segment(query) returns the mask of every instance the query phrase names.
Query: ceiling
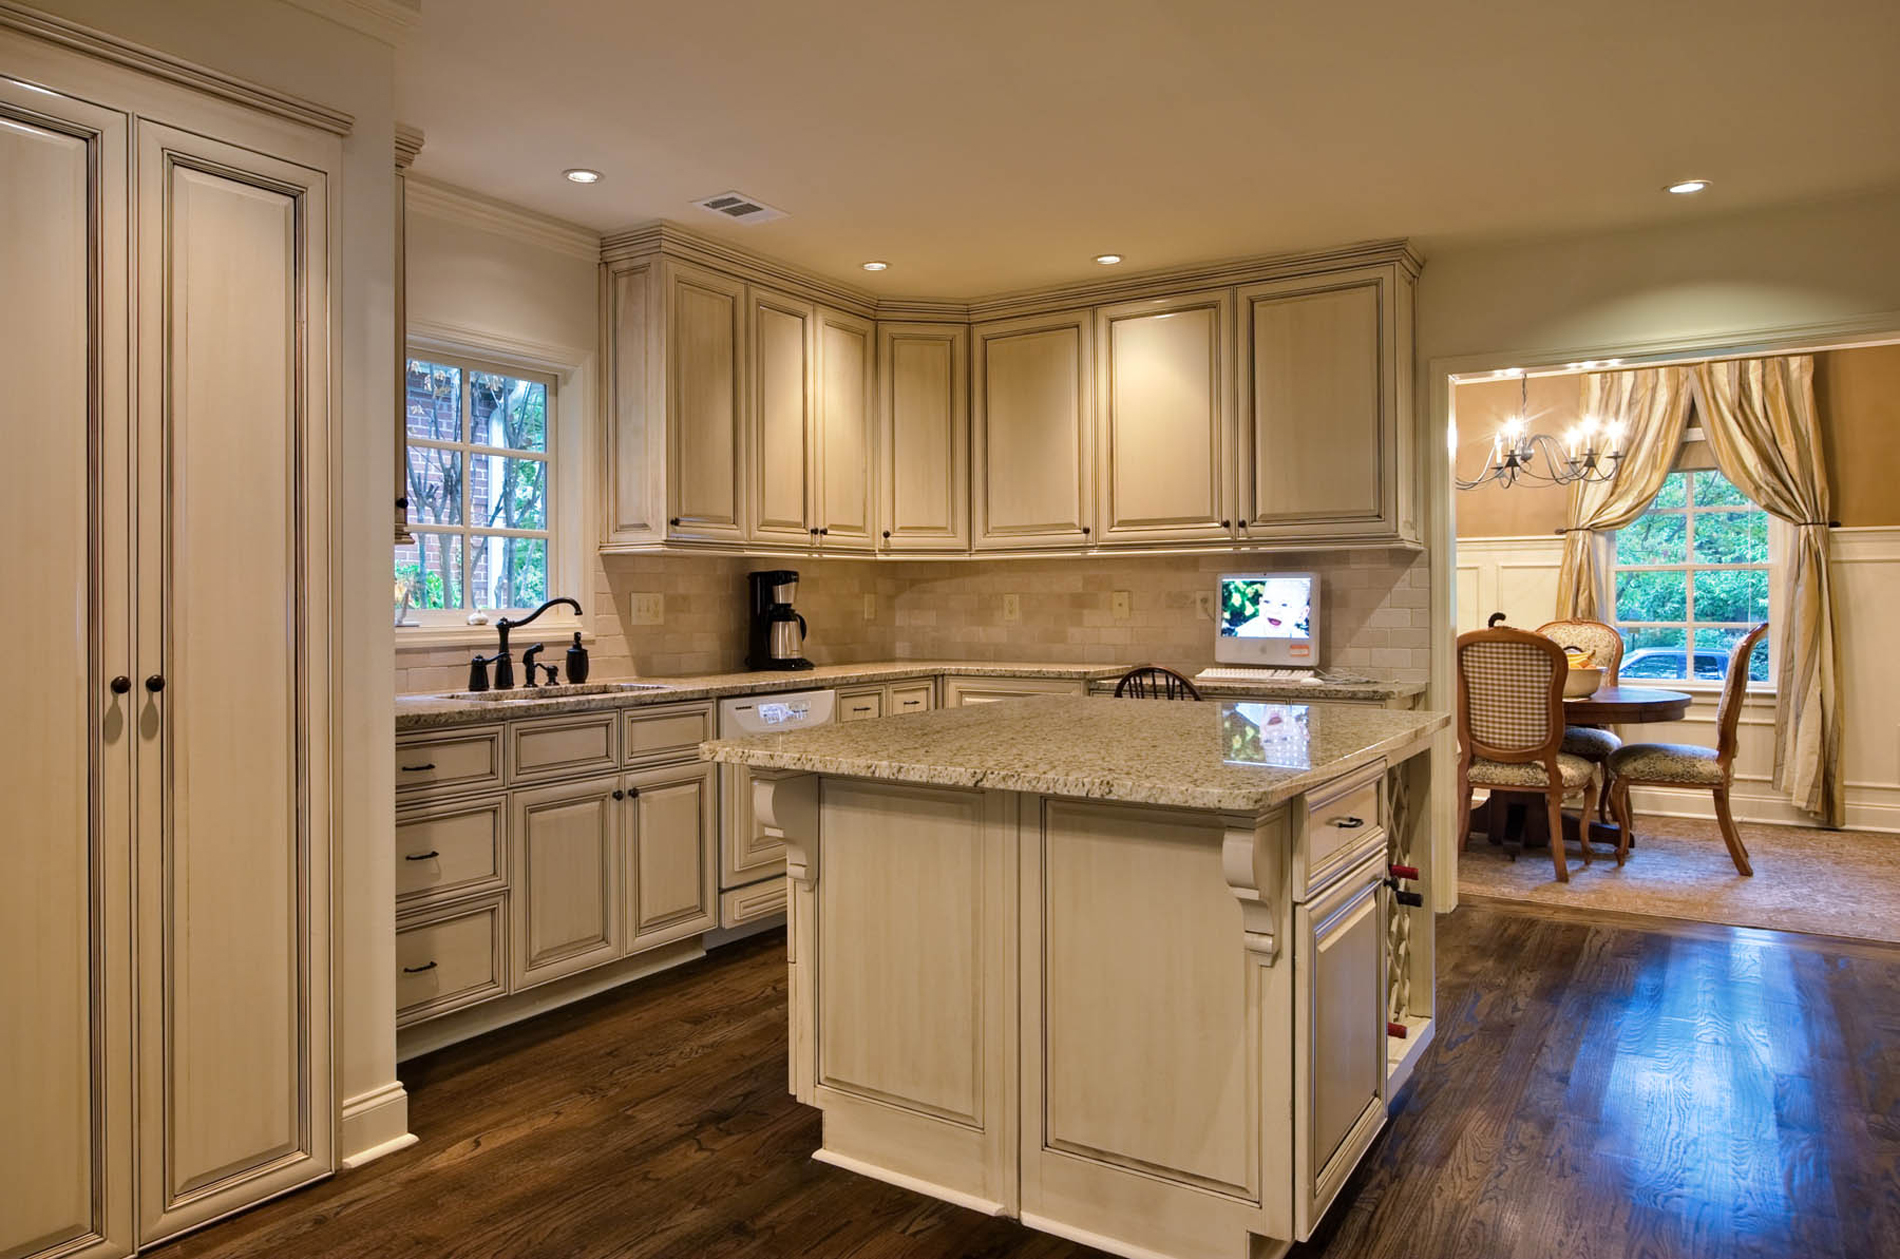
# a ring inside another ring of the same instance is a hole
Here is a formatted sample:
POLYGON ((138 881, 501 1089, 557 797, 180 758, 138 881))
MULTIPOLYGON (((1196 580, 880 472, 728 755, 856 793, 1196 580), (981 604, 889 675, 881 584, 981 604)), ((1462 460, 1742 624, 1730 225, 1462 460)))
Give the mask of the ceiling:
POLYGON ((1900 4, 1892 0, 1600 0, 1587 4, 1490 0, 854 0, 641 0, 424 0, 422 22, 399 57, 398 117, 428 134, 416 172, 604 231, 664 218, 889 296, 964 298, 1102 275, 1092 256, 1119 251, 1129 271, 1405 235, 1430 247, 1691 218, 1900 184, 1900 4), (722 221, 689 202, 734 188, 790 214, 751 228, 722 221), (1666 196, 1661 185, 1692 175, 1715 181, 1696 197, 1666 196), (585 188, 561 179, 566 166, 598 167, 603 181, 585 188), (881 275, 859 269, 865 259, 889 260, 881 275))

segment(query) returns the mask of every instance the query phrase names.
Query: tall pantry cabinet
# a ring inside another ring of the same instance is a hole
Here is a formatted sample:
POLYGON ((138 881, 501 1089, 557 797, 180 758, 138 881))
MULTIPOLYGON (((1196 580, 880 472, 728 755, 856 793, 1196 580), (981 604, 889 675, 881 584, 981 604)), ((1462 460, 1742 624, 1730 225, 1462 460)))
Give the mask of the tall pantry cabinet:
POLYGON ((234 90, 191 91, 160 67, 151 75, 41 39, 0 13, 0 374, 10 394, 0 416, 9 473, 0 506, 13 625, 7 722, 0 723, 0 787, 10 868, 0 900, 0 1256, 120 1255, 327 1173, 334 1167, 330 981, 331 491, 330 233, 344 119, 316 108, 249 107, 234 90))

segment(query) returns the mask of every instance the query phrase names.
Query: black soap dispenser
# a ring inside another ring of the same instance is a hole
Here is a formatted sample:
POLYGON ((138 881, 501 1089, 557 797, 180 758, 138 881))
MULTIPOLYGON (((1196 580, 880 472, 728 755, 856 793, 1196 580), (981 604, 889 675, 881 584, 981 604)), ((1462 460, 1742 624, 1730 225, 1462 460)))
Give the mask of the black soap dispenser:
POLYGON ((574 632, 572 645, 567 648, 565 655, 566 660, 565 679, 569 684, 580 684, 586 681, 589 671, 589 659, 587 650, 582 644, 580 632, 574 632))

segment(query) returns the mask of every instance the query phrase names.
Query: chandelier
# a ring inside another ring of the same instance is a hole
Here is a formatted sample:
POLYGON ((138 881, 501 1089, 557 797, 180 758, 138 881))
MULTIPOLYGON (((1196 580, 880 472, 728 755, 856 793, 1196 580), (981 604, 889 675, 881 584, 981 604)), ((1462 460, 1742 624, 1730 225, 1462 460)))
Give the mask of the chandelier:
POLYGON ((1580 482, 1605 482, 1614 479, 1623 456, 1624 425, 1618 421, 1604 422, 1586 415, 1562 437, 1530 431, 1527 402, 1528 373, 1520 373, 1520 407, 1517 414, 1504 422, 1495 436, 1484 471, 1470 480, 1453 477, 1460 490, 1471 490, 1492 482, 1508 488, 1521 480, 1534 484, 1560 486, 1580 482))

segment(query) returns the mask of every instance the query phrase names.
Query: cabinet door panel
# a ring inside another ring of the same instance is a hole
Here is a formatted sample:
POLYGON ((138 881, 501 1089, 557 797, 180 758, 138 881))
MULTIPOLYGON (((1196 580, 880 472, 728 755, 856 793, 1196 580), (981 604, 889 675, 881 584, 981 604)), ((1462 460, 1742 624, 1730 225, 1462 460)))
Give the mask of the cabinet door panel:
POLYGON ((511 799, 511 837, 513 845, 511 922, 513 935, 512 965, 516 990, 610 961, 619 954, 621 937, 616 893, 619 802, 613 798, 622 785, 616 776, 513 792, 511 799))
POLYGON ((745 365, 745 285, 716 273, 669 261, 664 272, 667 327, 667 397, 669 444, 669 537, 740 540, 744 538, 743 506, 745 486, 743 428, 745 365))
POLYGON ((810 446, 813 387, 810 373, 814 339, 814 314, 810 304, 761 289, 751 289, 748 301, 752 355, 750 378, 749 462, 751 471, 750 531, 753 540, 807 546, 815 542, 813 515, 806 495, 812 464, 810 446))
POLYGON ((162 692, 136 691, 142 739, 140 855, 142 1241, 147 1243, 330 1170, 327 749, 328 489, 326 182, 317 172, 152 124, 139 128, 141 268, 140 397, 142 520, 140 674, 164 676, 162 692), (244 609, 246 632, 231 633, 233 610, 244 609))
POLYGON ((658 264, 651 261, 615 265, 603 295, 605 324, 610 330, 608 373, 608 424, 603 439, 603 541, 639 544, 665 535, 666 400, 660 390, 663 337, 662 299, 658 264))
POLYGON ((766 878, 783 875, 786 870, 786 852, 783 842, 766 835, 758 820, 753 801, 754 789, 750 769, 740 765, 720 766, 718 778, 721 793, 719 883, 721 888, 735 888, 766 878))
POLYGON ((130 1075, 127 782, 134 702, 108 693, 106 679, 126 667, 128 590, 126 560, 125 119, 120 115, 0 79, 0 270, 7 296, 0 306, 0 371, 10 384, 0 434, 16 470, 31 470, 0 498, 0 531, 15 541, 6 558, 9 589, 27 614, 12 627, 10 650, 32 665, 15 678, 0 733, 0 798, 7 801, 8 874, 0 886, 0 1131, 0 1255, 114 1255, 131 1251, 130 1075))
POLYGON ((1395 426, 1389 283, 1381 276, 1362 276, 1322 288, 1280 282, 1241 290, 1247 368, 1242 429, 1247 446, 1243 474, 1249 494, 1247 523, 1262 536, 1358 535, 1392 530, 1395 426))
POLYGON ((628 799, 625 815, 628 823, 627 899, 630 951, 637 951, 716 927, 718 915, 715 838, 715 765, 697 763, 681 767, 647 771, 627 777, 628 799))
POLYGON ((961 326, 889 323, 879 324, 880 545, 894 552, 963 551, 969 547, 969 449, 967 372, 968 330, 961 326))
POLYGON ((974 507, 977 549, 1086 544, 1092 531, 1092 380, 1091 311, 977 325, 975 387, 973 403, 974 507))
POLYGON ((1234 425, 1232 415, 1232 294, 1224 292, 1127 304, 1098 310, 1100 534, 1103 542, 1163 542, 1226 539, 1232 531, 1234 425))
POLYGON ((874 513, 875 355, 874 324, 837 311, 821 310, 818 315, 819 391, 815 522, 821 530, 820 547, 831 550, 867 550, 872 546, 874 513))

